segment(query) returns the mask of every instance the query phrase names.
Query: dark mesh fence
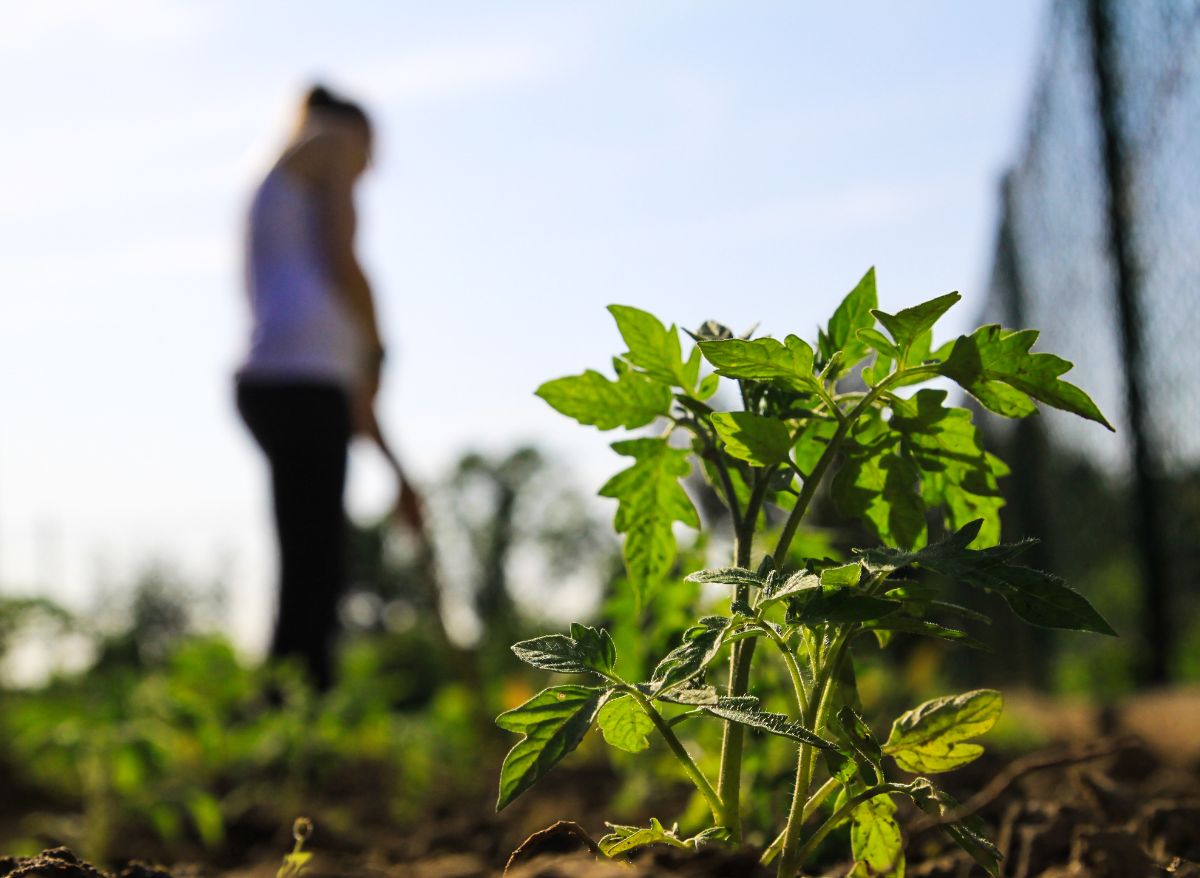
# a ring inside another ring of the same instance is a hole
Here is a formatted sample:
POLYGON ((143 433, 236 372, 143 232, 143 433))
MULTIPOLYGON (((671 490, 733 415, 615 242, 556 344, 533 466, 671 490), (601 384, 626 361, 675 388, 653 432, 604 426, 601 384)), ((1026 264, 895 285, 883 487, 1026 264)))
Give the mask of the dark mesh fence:
POLYGON ((1016 425, 987 424, 1003 456, 1017 465, 1008 485, 1007 533, 1042 536, 1039 562, 1059 572, 1096 602, 1124 636, 1117 643, 1020 634, 1020 670, 1044 683, 1113 691, 1172 677, 1200 677, 1200 592, 1195 583, 1200 560, 1200 199, 1200 0, 1061 0, 1051 8, 1023 151, 1005 181, 986 319, 1014 327, 1032 326, 1043 331, 1038 348, 1058 353, 1077 364, 1069 379, 1087 389, 1118 429, 1116 435, 1053 411, 1016 425))

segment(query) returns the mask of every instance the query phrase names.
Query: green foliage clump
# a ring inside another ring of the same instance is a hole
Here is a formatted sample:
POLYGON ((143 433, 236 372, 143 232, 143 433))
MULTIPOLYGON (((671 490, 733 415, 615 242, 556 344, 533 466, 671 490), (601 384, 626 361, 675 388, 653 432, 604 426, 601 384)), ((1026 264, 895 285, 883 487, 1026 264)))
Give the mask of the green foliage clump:
POLYGON ((421 711, 398 712, 395 702, 411 688, 402 669, 392 670, 382 642, 362 639, 347 655, 339 685, 321 697, 306 685, 299 667, 287 664, 258 667, 242 661, 227 641, 218 636, 189 636, 172 645, 158 666, 147 669, 102 665, 32 689, 0 691, 0 763, 17 788, 36 793, 21 825, 31 835, 51 834, 99 863, 136 855, 175 860, 227 852, 231 829, 258 814, 282 820, 317 802, 354 814, 354 819, 419 820, 435 796, 473 787, 474 759, 482 743, 470 709, 475 700, 465 686, 444 686, 421 711), (63 813, 81 816, 64 821, 63 813))
POLYGON ((1038 333, 988 325, 935 348, 932 328, 961 297, 954 292, 893 314, 878 309, 873 269, 852 290, 811 345, 800 338, 738 337, 714 321, 689 334, 696 343, 685 354, 677 329, 634 307, 609 308, 628 350, 614 359, 614 379, 592 370, 547 382, 537 394, 562 413, 603 430, 664 425, 657 435, 618 440, 611 447, 632 462, 599 491, 617 501, 616 520, 634 600, 625 610, 642 606, 676 570, 678 525, 700 528, 700 517, 680 481, 698 466, 734 522, 731 564, 689 573, 686 582, 729 586, 727 611, 697 619, 643 679, 622 677, 612 634, 584 625, 515 644, 515 655, 538 669, 587 677, 589 682, 554 685, 497 718, 501 728, 522 735, 502 765, 498 808, 505 808, 577 747, 594 724, 619 751, 640 752, 659 736, 711 811, 711 826, 688 839, 656 820, 648 828, 614 825, 600 846, 612 856, 652 842, 685 847, 743 838, 743 758, 747 729, 791 743, 797 767, 785 824, 761 856, 787 878, 795 875, 832 830, 848 822, 854 875, 904 875, 904 858, 894 799, 905 796, 992 875, 998 874, 999 853, 972 820, 959 818, 956 802, 924 776, 959 768, 983 753, 977 740, 1001 714, 1001 693, 986 689, 933 699, 899 716, 882 742, 862 716, 851 652, 867 637, 884 647, 898 634, 928 637, 966 646, 982 645, 954 620, 988 619, 947 599, 943 589, 953 582, 1001 596, 1021 619, 1038 626, 1113 634, 1087 600, 1056 577, 1018 563, 1026 543, 1000 544, 998 481, 1009 468, 983 447, 969 410, 951 405, 945 388, 904 389, 942 378, 954 382, 986 409, 1006 417, 1025 417, 1043 403, 1112 428, 1084 391, 1060 378, 1072 365, 1051 354, 1030 351, 1038 333), (865 522, 881 542, 843 563, 820 557, 789 563, 798 528, 823 487, 844 515, 865 522), (790 684, 788 713, 769 712, 751 691, 752 657, 760 641, 775 654, 790 684), (684 721, 709 718, 723 726, 718 776, 713 781, 681 738, 684 721), (713 405, 722 378, 734 382, 741 408, 722 412, 713 405), (889 780, 884 760, 916 779, 889 780), (713 682, 718 662, 728 659, 728 677, 713 682), (821 811, 826 817, 809 833, 804 824, 821 811), (931 524, 945 535, 931 542, 931 524))

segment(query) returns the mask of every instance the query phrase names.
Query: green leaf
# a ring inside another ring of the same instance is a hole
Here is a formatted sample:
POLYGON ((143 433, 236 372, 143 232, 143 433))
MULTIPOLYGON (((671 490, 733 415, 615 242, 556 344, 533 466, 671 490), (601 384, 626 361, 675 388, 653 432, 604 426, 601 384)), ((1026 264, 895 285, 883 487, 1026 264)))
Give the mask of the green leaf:
POLYGON ((883 780, 882 767, 883 753, 880 745, 874 736, 870 728, 858 713, 850 705, 844 705, 838 712, 836 719, 847 745, 849 754, 856 765, 864 781, 878 782, 883 780))
POLYGON ((924 333, 928 333, 940 317, 961 298, 959 293, 953 292, 909 308, 904 309, 893 315, 879 310, 873 310, 872 315, 886 328, 902 352, 908 352, 924 333))
POLYGON ((659 843, 681 848, 694 850, 715 841, 726 840, 730 834, 725 827, 711 827, 688 839, 681 840, 676 829, 666 830, 657 818, 651 818, 649 827, 629 826, 606 823, 611 832, 603 837, 598 843, 601 852, 610 858, 615 857, 642 846, 659 843))
MULTIPOLYGON (((715 687, 703 683, 703 685, 692 685, 676 689, 662 696, 663 700, 673 703, 691 706, 714 706, 721 705, 728 708, 755 708, 759 702, 758 698, 754 696, 721 696, 715 687)), ((640 687, 647 694, 653 694, 653 688, 640 687)))
POLYGON ((855 550, 867 563, 872 572, 890 573, 914 564, 953 577, 960 577, 980 569, 986 569, 1003 563, 1032 544, 1028 541, 986 549, 976 552, 966 548, 978 537, 983 523, 981 519, 968 523, 939 541, 915 551, 909 551, 886 547, 855 550))
POLYGON ((776 579, 763 589, 759 599, 758 607, 764 607, 783 599, 792 597, 806 591, 820 588, 821 580, 819 575, 806 570, 802 570, 793 574, 785 580, 776 579))
POLYGON ((864 519, 872 525, 880 540, 887 544, 910 549, 925 539, 925 505, 918 489, 920 473, 911 461, 900 454, 898 443, 894 444, 889 436, 868 446, 847 441, 847 455, 842 467, 834 477, 831 488, 834 500, 843 514, 864 519))
POLYGON ((809 418, 795 441, 793 458, 799 471, 806 476, 810 475, 821 457, 825 452, 837 429, 836 421, 816 418, 809 418))
POLYGON ((219 846, 225 838, 225 824, 219 801, 211 794, 202 790, 197 790, 187 799, 187 812, 203 845, 211 849, 219 846))
POLYGON ((612 478, 600 490, 600 496, 615 498, 619 501, 613 527, 626 535, 623 552, 630 580, 640 600, 669 573, 676 555, 676 542, 672 528, 676 520, 697 529, 701 523, 694 506, 678 481, 690 472, 689 450, 672 448, 665 439, 643 438, 612 443, 618 454, 635 458, 635 463, 612 478))
MULTIPOLYGON (((893 614, 881 620, 864 622, 864 629, 876 632, 877 636, 892 632, 904 633, 934 638, 983 651, 990 651, 987 646, 963 631, 947 627, 925 620, 902 614, 893 614)), ((881 644, 887 638, 881 636, 881 644)))
POLYGON ((763 578, 758 574, 745 568, 733 567, 724 567, 722 568, 713 568, 695 572, 686 576, 684 581, 702 583, 713 583, 733 585, 747 585, 761 588, 764 584, 763 578))
POLYGON ((967 742, 985 733, 993 727, 1001 714, 1003 703, 1001 693, 991 689, 979 689, 953 696, 945 696, 931 700, 903 714, 895 720, 889 737, 882 750, 891 756, 902 770, 914 773, 938 773, 952 770, 973 761, 983 753, 983 746, 967 742))
MULTIPOLYGON (((859 331, 873 328, 875 320, 871 313, 878 305, 875 270, 872 266, 866 273, 853 290, 846 296, 830 319, 827 330, 821 337, 821 352, 823 361, 828 363, 836 352, 842 351, 842 359, 837 368, 839 374, 846 372, 868 355, 870 347, 862 341, 859 331)), ((830 374, 829 379, 836 379, 837 374, 830 374)))
POLYGON ((1087 631, 1112 635, 1116 633, 1084 597, 1051 574, 1007 563, 1029 545, 1029 541, 975 550, 966 548, 978 535, 982 521, 969 522, 944 540, 913 553, 883 548, 860 552, 872 570, 888 572, 913 564, 1001 595, 1016 613, 1027 622, 1044 627, 1087 631))
POLYGON ((717 655, 723 645, 723 636, 728 629, 729 621, 726 617, 709 616, 685 631, 682 638, 683 642, 660 661, 652 673, 651 692, 656 696, 694 677, 705 669, 717 655))
POLYGON ((714 716, 799 742, 825 749, 836 749, 836 745, 820 737, 799 723, 782 714, 766 712, 752 708, 726 705, 723 701, 715 705, 705 705, 703 709, 714 716))
POLYGON ((851 814, 850 833, 851 849, 855 863, 847 878, 903 878, 905 871, 904 845, 900 829, 894 817, 896 807, 889 795, 883 794, 859 804, 851 814))
POLYGON ((783 343, 769 337, 752 340, 730 339, 698 342, 704 356, 716 369, 718 374, 728 378, 771 382, 790 390, 803 392, 813 388, 815 381, 813 374, 814 353, 807 343, 794 335, 788 335, 783 343))
POLYGON ((747 412, 725 412, 712 414, 711 421, 724 446, 725 451, 732 457, 760 467, 780 464, 788 460, 791 444, 791 436, 786 424, 780 420, 747 412))
POLYGON ((982 823, 976 816, 943 823, 960 811, 960 805, 952 796, 936 788, 927 778, 917 778, 906 790, 918 807, 936 821, 939 829, 969 855, 993 878, 999 878, 999 864, 1002 856, 995 846, 983 835, 982 823))
POLYGON ((1101 424, 1110 430, 1115 430, 1085 392, 1058 377, 1071 369, 1073 363, 1048 353, 1029 353, 1039 334, 1036 330, 1004 331, 997 323, 978 328, 969 336, 959 336, 946 361, 940 365, 940 373, 954 380, 989 410, 1008 417, 1023 417, 1037 411, 1033 399, 1101 424))
POLYGON ((547 688, 520 706, 497 716, 496 723, 501 728, 525 736, 508 752, 501 769, 497 810, 502 810, 543 776, 557 763, 576 748, 591 727, 598 711, 612 690, 572 685, 547 688))
POLYGON ((675 847, 688 849, 689 845, 678 837, 676 832, 666 830, 658 819, 652 817, 648 828, 605 823, 612 830, 598 841, 598 846, 605 855, 612 858, 628 852, 637 848, 652 844, 667 844, 675 847))
POLYGON ((558 634, 540 636, 514 644, 511 649, 518 658, 537 668, 559 673, 595 673, 603 676, 612 672, 616 659, 616 651, 612 638, 606 630, 574 623, 571 637, 558 634))
POLYGON ((638 752, 649 747, 648 734, 655 729, 653 722, 634 698, 626 696, 609 699, 599 711, 597 720, 604 738, 611 745, 627 752, 638 752))
POLYGON ((857 334, 859 339, 865 346, 878 352, 882 357, 893 360, 898 359, 901 353, 897 347, 875 328, 859 329, 857 334))
POLYGON ((700 400, 706 400, 712 397, 718 389, 720 376, 715 373, 711 373, 703 378, 700 382, 697 392, 697 398, 700 400))
POLYGON ((864 568, 860 560, 843 565, 824 569, 820 573, 820 582, 822 586, 837 587, 848 587, 857 586, 860 582, 864 568))
POLYGON ((891 405, 893 413, 888 425, 900 436, 900 452, 920 469, 923 501, 929 507, 945 506, 947 526, 957 529, 971 521, 982 518, 985 524, 975 543, 983 546, 997 544, 1000 534, 999 510, 1005 503, 996 479, 1008 471, 997 458, 984 452, 969 410, 944 406, 947 394, 944 390, 922 389, 909 399, 893 398, 891 405))
POLYGON ((603 431, 621 427, 632 429, 643 426, 669 411, 672 397, 669 388, 644 375, 629 371, 619 374, 616 381, 611 381, 592 369, 579 375, 565 377, 546 382, 539 387, 536 394, 561 413, 585 425, 593 425, 603 431))
POLYGON ((281 868, 276 873, 276 878, 295 878, 302 874, 313 857, 312 851, 294 851, 283 855, 281 868))
POLYGON ((599 671, 610 672, 614 669, 617 658, 616 648, 612 638, 607 630, 577 623, 571 623, 571 636, 575 641, 582 655, 584 664, 599 671))
POLYGON ((794 621, 800 624, 811 625, 821 622, 841 623, 870 621, 892 614, 901 607, 900 601, 869 595, 860 590, 842 587, 822 586, 816 589, 806 590, 798 597, 792 599, 789 621, 794 621))
POLYGON ((1116 632, 1083 595, 1066 585, 1058 576, 1025 567, 1012 565, 997 568, 973 578, 974 582, 1001 594, 1015 613, 1028 623, 1042 627, 1085 631, 1116 636, 1116 632))
POLYGON ((881 354, 877 354, 872 363, 863 369, 862 374, 863 381, 870 387, 874 387, 890 374, 895 364, 894 360, 898 359, 881 354))
POLYGON ((683 361, 680 342, 676 326, 665 327, 655 316, 636 308, 620 305, 610 305, 608 309, 615 319, 622 337, 629 349, 625 357, 630 363, 644 370, 650 376, 666 385, 678 386, 690 392, 695 386, 699 361, 692 363, 683 361))

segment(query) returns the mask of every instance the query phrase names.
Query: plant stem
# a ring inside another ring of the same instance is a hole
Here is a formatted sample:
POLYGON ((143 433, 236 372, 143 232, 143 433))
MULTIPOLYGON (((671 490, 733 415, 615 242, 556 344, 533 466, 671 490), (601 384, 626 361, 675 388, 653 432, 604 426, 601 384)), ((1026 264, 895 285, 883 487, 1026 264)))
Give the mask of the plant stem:
MULTIPOLYGON (((796 777, 792 801, 782 843, 782 854, 777 873, 778 878, 791 878, 798 870, 800 862, 797 856, 798 845, 804 817, 804 807, 813 776, 816 753, 816 748, 809 745, 801 745, 799 749, 796 777)), ((823 725, 829 688, 827 679, 820 691, 820 700, 816 712, 816 721, 811 728, 815 731, 823 725)))
POLYGON ((796 704, 796 716, 801 717, 808 715, 808 695, 799 666, 793 652, 787 643, 770 624, 764 621, 759 621, 758 626, 776 646, 783 658, 789 674, 795 692, 796 704))
MULTIPOLYGON (((831 777, 810 797, 804 806, 801 818, 802 823, 806 822, 828 797, 840 785, 835 778, 831 777)), ((782 847, 785 839, 786 831, 781 831, 760 857, 760 865, 768 866, 782 847)))
MULTIPOLYGON (((884 793, 905 791, 905 785, 885 782, 878 784, 851 797, 828 818, 807 840, 797 853, 795 870, 798 870, 805 860, 830 832, 860 804, 884 793)), ((796 875, 794 870, 787 878, 796 875)))
MULTIPOLYGON (((754 533, 756 528, 758 514, 764 500, 769 483, 777 467, 768 467, 756 473, 744 517, 740 521, 736 529, 735 558, 735 566, 746 568, 750 566, 754 533)), ((748 586, 738 586, 737 596, 744 601, 748 596, 748 586)))
POLYGON ((740 504, 733 486, 731 477, 724 460, 718 450, 715 455, 715 466, 721 481, 733 524, 735 543, 738 539, 737 531, 740 520, 740 504))
POLYGON ((692 431, 704 444, 706 452, 712 453, 711 460, 717 471, 733 525, 735 544, 738 536, 738 530, 741 519, 740 503, 735 492, 725 459, 716 445, 712 434, 707 426, 698 418, 688 418, 677 422, 692 431))
POLYGON ((773 554, 778 563, 782 564, 800 522, 806 513, 819 485, 837 453, 842 442, 859 416, 865 412, 875 400, 891 386, 901 380, 917 374, 936 374, 936 367, 928 366, 898 369, 883 379, 868 391, 863 396, 845 417, 839 417, 839 426, 808 478, 804 479, 804 485, 781 534, 773 554))
POLYGON ((624 685, 621 689, 634 698, 652 722, 699 791, 705 799, 711 810, 716 823, 724 825, 725 820, 725 810, 716 791, 675 734, 670 725, 658 711, 647 697, 634 687, 624 685))
MULTIPOLYGON (((798 757, 797 773, 791 806, 785 831, 781 858, 777 873, 778 878, 792 878, 797 872, 802 862, 799 844, 804 818, 804 810, 813 773, 817 748, 801 744, 798 757)), ((839 635, 830 651, 830 658, 816 675, 810 705, 809 728, 816 734, 821 735, 831 703, 832 681, 836 676, 838 667, 845 656, 845 649, 854 626, 848 626, 839 635)))
POLYGON ((829 392, 820 381, 815 381, 814 386, 823 403, 827 406, 832 416, 840 422, 845 416, 829 392))
MULTIPOLYGON (((726 720, 723 732, 717 790, 727 818, 726 825, 734 842, 741 842, 740 798, 741 770, 745 728, 739 723, 726 720)), ((735 566, 749 568, 754 534, 758 513, 764 498, 774 467, 757 472, 744 516, 736 528, 735 553, 735 566)), ((743 696, 748 689, 750 670, 757 639, 752 639, 735 642, 731 651, 728 691, 729 696, 743 696)), ((734 588, 733 599, 745 603, 749 597, 749 586, 741 585, 734 588)))

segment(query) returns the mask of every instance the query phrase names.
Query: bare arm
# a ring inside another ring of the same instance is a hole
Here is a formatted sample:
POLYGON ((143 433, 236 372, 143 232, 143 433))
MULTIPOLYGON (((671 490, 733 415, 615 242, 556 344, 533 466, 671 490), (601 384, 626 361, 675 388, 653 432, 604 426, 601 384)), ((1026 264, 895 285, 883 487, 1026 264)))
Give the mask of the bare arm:
POLYGON ((383 434, 373 409, 368 414, 368 422, 364 431, 376 444, 393 471, 397 480, 397 495, 392 514, 396 519, 405 523, 422 539, 427 539, 422 498, 405 473, 397 456, 383 434))

